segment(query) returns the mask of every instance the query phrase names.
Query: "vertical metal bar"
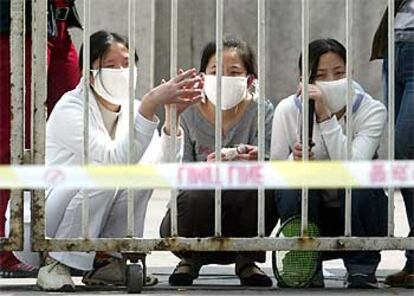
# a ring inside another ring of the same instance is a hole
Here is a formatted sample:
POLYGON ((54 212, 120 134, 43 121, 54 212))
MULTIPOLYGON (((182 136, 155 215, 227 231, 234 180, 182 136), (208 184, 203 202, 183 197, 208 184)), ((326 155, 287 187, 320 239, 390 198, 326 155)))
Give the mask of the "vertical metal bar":
MULTIPOLYGON (((346 160, 348 161, 352 160, 352 136, 353 132, 351 122, 352 124, 352 109, 353 99, 352 82, 353 60, 353 45, 352 41, 353 15, 353 11, 352 0, 346 0, 346 40, 347 58, 346 65, 347 87, 347 93, 346 116, 346 133, 347 137, 346 146, 346 160)), ((351 188, 345 188, 345 236, 351 236, 352 228, 352 192, 351 188)))
MULTIPOLYGON (((258 54, 258 74, 259 88, 258 111, 258 161, 263 162, 265 159, 265 89, 266 85, 265 83, 266 67, 265 69, 266 61, 266 0, 258 0, 258 38, 257 42, 258 54)), ((264 188, 258 187, 258 236, 262 238, 265 234, 265 193, 264 188)))
MULTIPOLYGON (((395 21, 394 17, 395 13, 395 0, 388 0, 388 160, 395 160, 395 126, 394 128, 395 120, 395 21)), ((394 236, 394 188, 391 186, 389 186, 388 191, 388 236, 394 236)))
MULTIPOLYGON (((136 29, 135 25, 136 13, 136 0, 128 0, 128 5, 129 13, 128 22, 129 56, 129 98, 128 121, 128 163, 130 166, 133 162, 134 148, 134 136, 135 131, 134 126, 134 106, 135 86, 134 81, 135 71, 135 50, 136 44, 135 35, 136 29)), ((134 223, 135 219, 134 214, 134 197, 132 189, 128 188, 127 195, 127 237, 133 237, 135 232, 134 229, 134 223)))
MULTIPOLYGON (((89 83, 90 79, 90 11, 91 13, 90 4, 90 0, 84 0, 84 17, 83 21, 84 25, 83 38, 83 59, 84 63, 83 68, 84 98, 83 121, 83 160, 82 158, 83 165, 87 165, 89 162, 89 117, 90 87, 89 83)), ((89 198, 87 190, 83 190, 82 217, 82 235, 85 239, 89 237, 89 198)))
MULTIPOLYGON (((10 143, 11 165, 19 165, 23 164, 24 146, 24 120, 24 100, 21 98, 25 98, 25 28, 24 24, 25 8, 25 2, 22 0, 12 0, 10 7, 11 24, 10 25, 10 65, 11 75, 10 80, 11 92, 11 139, 10 143)), ((23 190, 11 190, 10 195, 11 214, 10 233, 8 244, 11 249, 23 249, 24 230, 23 209, 23 190)), ((6 245, 4 249, 7 249, 7 243, 6 245)))
MULTIPOLYGON (((172 78, 177 75, 177 71, 178 57, 177 53, 178 39, 178 0, 171 0, 171 29, 170 60, 170 77, 172 78)), ((171 105, 169 117, 171 126, 170 130, 171 132, 170 160, 170 162, 176 162, 176 150, 177 142, 176 135, 177 131, 176 127, 177 123, 176 112, 176 105, 171 105)), ((178 234, 177 221, 177 190, 173 189, 171 192, 171 200, 170 207, 171 213, 171 232, 172 236, 176 236, 178 234)))
MULTIPOLYGON (((223 0, 216 0, 216 64, 217 98, 216 106, 215 111, 215 157, 218 164, 221 162, 222 132, 222 114, 221 110, 222 102, 222 88, 223 60, 222 62, 223 54, 223 11, 224 5, 223 0)), ((221 188, 216 186, 215 191, 215 236, 220 237, 222 232, 221 221, 221 211, 222 201, 221 188)))
MULTIPOLYGON (((302 149, 303 153, 302 158, 303 161, 308 161, 309 155, 309 140, 308 142, 309 134, 308 128, 309 108, 309 94, 308 90, 309 76, 309 0, 302 0, 301 6, 302 26, 302 70, 303 68, 302 77, 303 88, 302 97, 303 104, 302 121, 302 149)), ((307 231, 308 223, 308 199, 309 193, 308 188, 304 187, 302 189, 301 212, 301 234, 302 236, 306 235, 307 231)))
POLYGON ((151 8, 150 21, 150 39, 151 37, 150 44, 150 70, 149 68, 150 74, 150 83, 149 87, 152 88, 154 87, 155 71, 155 34, 156 14, 156 5, 155 0, 149 0, 151 1, 150 6, 151 4, 150 10, 151 8))
MULTIPOLYGON (((32 103, 32 136, 31 134, 32 159, 34 164, 44 164, 45 156, 45 134, 46 112, 46 106, 45 102, 47 97, 47 76, 43 74, 47 72, 47 1, 43 0, 32 1, 32 66, 31 83, 32 91, 31 95, 32 103)), ((44 192, 37 190, 33 192, 32 216, 36 225, 32 229, 33 248, 36 249, 36 244, 44 239, 45 233, 45 205, 44 192)))

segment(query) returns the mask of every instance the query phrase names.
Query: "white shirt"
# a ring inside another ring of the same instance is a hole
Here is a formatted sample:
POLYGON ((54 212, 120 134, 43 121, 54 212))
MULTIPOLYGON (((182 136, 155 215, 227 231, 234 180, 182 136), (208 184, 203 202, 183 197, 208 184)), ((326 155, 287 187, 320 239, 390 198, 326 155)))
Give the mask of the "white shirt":
MULTIPOLYGON (((384 105, 367 94, 363 92, 357 94, 354 99, 354 104, 352 122, 352 160, 371 160, 379 146, 380 140, 384 130, 387 117, 387 112, 384 105)), ((299 142, 299 122, 301 122, 301 114, 296 100, 296 96, 292 95, 279 103, 276 108, 273 119, 271 147, 271 160, 285 160, 293 158, 291 154, 294 144, 299 142)), ((316 143, 312 150, 316 160, 345 160, 346 156, 346 141, 347 137, 345 133, 346 121, 345 116, 338 120, 335 115, 332 118, 319 124, 315 122, 313 133, 313 141, 316 143)))

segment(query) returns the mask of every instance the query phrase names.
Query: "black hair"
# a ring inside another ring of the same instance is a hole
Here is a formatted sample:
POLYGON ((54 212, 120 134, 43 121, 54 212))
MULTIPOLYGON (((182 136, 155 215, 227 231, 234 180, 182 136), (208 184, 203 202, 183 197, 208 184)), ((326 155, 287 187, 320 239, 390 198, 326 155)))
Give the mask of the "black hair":
MULTIPOLYGON (((324 54, 331 52, 336 54, 343 59, 343 60, 346 65, 346 49, 341 43, 334 39, 319 39, 312 41, 309 45, 309 67, 310 73, 309 82, 312 83, 315 81, 319 63, 320 57, 324 54)), ((299 61, 299 75, 302 75, 302 54, 300 54, 299 61)))
MULTIPOLYGON (((235 37, 226 37, 223 41, 223 49, 235 49, 239 55, 243 62, 244 66, 247 70, 247 74, 255 77, 253 78, 257 78, 257 68, 256 59, 252 49, 246 42, 242 40, 235 37)), ((210 59, 216 52, 216 41, 211 41, 204 47, 202 51, 200 67, 199 71, 205 73, 208 63, 210 59)))
MULTIPOLYGON (((123 45, 128 49, 129 47, 127 38, 116 33, 102 30, 94 33, 90 36, 90 67, 92 70, 92 65, 96 60, 100 59, 100 63, 99 68, 100 69, 102 64, 103 58, 106 54, 111 45, 115 43, 119 43, 123 45)), ((81 72, 83 68, 83 44, 80 49, 79 58, 79 68, 81 72)), ((135 53, 135 63, 137 64, 139 60, 137 53, 135 53)))

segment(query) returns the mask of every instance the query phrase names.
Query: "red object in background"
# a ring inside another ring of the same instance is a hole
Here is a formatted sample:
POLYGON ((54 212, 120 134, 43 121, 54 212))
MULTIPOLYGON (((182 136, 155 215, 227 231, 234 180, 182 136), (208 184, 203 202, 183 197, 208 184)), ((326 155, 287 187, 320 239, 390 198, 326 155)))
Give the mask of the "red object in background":
MULTIPOLYGON (((64 93, 75 88, 79 81, 80 77, 80 72, 78 68, 78 56, 74 45, 68 33, 66 21, 57 21, 57 25, 58 33, 57 37, 48 39, 47 53, 48 79, 47 100, 46 102, 49 115, 57 102, 64 93)), ((0 35, 0 164, 10 164, 10 118, 11 120, 10 107, 11 102, 10 93, 10 48, 9 35, 0 35)), ((31 53, 31 42, 30 37, 26 37, 26 97, 25 106, 26 110, 25 121, 26 135, 25 146, 30 148, 30 115, 31 53)), ((0 237, 5 236, 5 214, 9 197, 9 191, 4 190, 0 190, 0 237)), ((19 263, 11 252, 0 252, 0 268, 8 268, 19 263)))

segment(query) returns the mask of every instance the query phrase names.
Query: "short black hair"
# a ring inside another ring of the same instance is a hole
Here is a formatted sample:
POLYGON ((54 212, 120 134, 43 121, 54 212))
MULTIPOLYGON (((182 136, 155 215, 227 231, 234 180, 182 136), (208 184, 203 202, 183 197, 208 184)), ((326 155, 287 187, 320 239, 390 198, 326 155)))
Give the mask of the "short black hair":
MULTIPOLYGON (((257 79, 257 65, 255 56, 250 46, 244 41, 238 38, 232 36, 228 36, 223 41, 223 49, 235 49, 241 58, 246 69, 248 74, 253 76, 257 79)), ((216 41, 211 41, 203 48, 201 56, 200 71, 205 73, 208 63, 210 59, 216 52, 216 41)))
MULTIPOLYGON (((112 44, 119 43, 123 45, 129 50, 128 40, 127 38, 117 33, 101 30, 94 33, 90 36, 90 69, 95 61, 100 59, 102 63, 103 58, 112 44)), ((81 72, 83 68, 83 44, 80 49, 79 58, 79 68, 81 72)), ((135 53, 135 63, 137 64, 139 60, 137 53, 135 53)), ((101 63, 98 68, 101 69, 101 63)))
MULTIPOLYGON (((309 82, 312 83, 315 81, 318 67, 319 63, 320 57, 324 54, 331 52, 336 54, 342 58, 346 65, 346 49, 341 43, 334 39, 329 38, 327 39, 319 39, 312 41, 309 45, 309 67, 310 73, 309 82)), ((302 54, 300 54, 298 66, 299 66, 299 75, 302 75, 302 54)))

